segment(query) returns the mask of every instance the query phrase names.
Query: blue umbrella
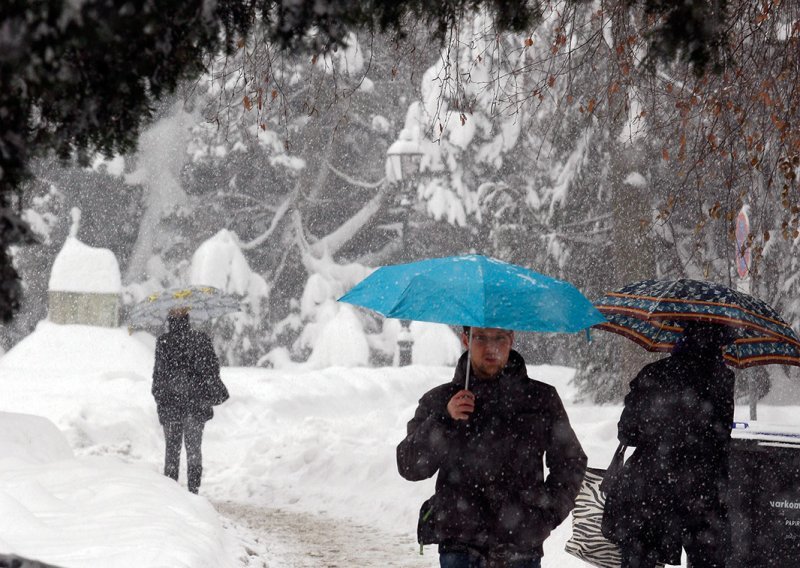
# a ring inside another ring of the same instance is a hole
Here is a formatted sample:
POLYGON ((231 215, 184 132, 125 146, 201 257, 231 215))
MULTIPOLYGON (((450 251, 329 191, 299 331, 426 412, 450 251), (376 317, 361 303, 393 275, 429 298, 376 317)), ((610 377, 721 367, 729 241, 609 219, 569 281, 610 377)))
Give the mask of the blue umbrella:
POLYGON ((522 267, 480 255, 459 256, 431 259, 405 264, 380 267, 338 300, 371 309, 386 317, 458 325, 526 331, 575 333, 607 320, 580 291, 570 284, 522 267))

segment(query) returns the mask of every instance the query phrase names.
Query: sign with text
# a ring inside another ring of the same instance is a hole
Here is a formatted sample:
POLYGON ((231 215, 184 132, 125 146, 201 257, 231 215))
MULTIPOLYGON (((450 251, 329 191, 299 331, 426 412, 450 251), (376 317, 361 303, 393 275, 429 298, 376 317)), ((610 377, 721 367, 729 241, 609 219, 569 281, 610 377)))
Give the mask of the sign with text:
POLYGON ((730 481, 728 499, 732 541, 731 553, 726 567, 731 568, 757 568, 797 566, 797 560, 800 556, 800 446, 795 440, 777 441, 764 441, 753 439, 734 439, 731 446, 730 481))

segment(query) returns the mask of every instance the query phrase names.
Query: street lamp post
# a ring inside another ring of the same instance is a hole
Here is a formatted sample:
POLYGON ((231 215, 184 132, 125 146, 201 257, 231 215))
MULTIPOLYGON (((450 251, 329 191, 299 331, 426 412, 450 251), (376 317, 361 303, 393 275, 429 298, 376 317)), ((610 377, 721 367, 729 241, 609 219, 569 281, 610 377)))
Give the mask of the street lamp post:
POLYGON ((386 172, 387 181, 391 184, 401 184, 409 181, 413 182, 419 174, 421 161, 423 154, 419 140, 410 129, 403 129, 400 133, 398 139, 387 149, 386 172))
MULTIPOLYGON (((420 171, 421 160, 423 153, 418 139, 411 130, 402 129, 398 138, 387 150, 386 169, 386 179, 397 191, 397 202, 402 211, 401 250, 405 251, 406 238, 409 213, 414 204, 416 196, 412 194, 420 171)), ((413 339, 409 329, 410 321, 401 319, 401 330, 397 338, 399 356, 398 361, 399 366, 411 365, 412 357, 413 339)))
POLYGON ((397 341, 398 349, 398 366, 409 366, 412 362, 413 337, 411 334, 409 326, 410 322, 407 320, 401 320, 401 329, 398 335, 397 341))

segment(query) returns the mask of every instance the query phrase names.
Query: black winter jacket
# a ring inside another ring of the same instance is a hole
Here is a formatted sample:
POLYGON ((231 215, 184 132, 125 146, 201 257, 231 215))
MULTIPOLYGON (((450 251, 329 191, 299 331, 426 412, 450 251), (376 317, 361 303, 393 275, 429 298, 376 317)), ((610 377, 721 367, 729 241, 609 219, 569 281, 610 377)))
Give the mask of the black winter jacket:
MULTIPOLYGON (((716 354, 680 352, 644 367, 632 382, 618 426, 618 436, 621 443, 637 447, 623 469, 620 480, 610 491, 605 504, 603 531, 609 539, 623 546, 633 546, 658 551, 660 560, 669 564, 680 564, 682 532, 693 524, 701 523, 716 527, 725 527, 727 510, 725 503, 731 428, 734 411, 734 373, 725 366, 718 349, 716 354)), ((725 546, 725 535, 719 534, 717 546, 725 546)))
POLYGON ((507 366, 496 380, 472 380, 470 390, 475 394, 475 410, 466 422, 453 420, 446 412, 447 402, 464 386, 466 354, 459 360, 453 381, 432 389, 421 398, 414 417, 408 424, 408 435, 397 447, 398 470, 404 478, 414 481, 429 478, 438 472, 433 503, 435 532, 438 543, 467 545, 485 552, 498 549, 514 553, 542 555, 542 544, 552 530, 564 520, 572 508, 584 474, 587 459, 571 427, 560 398, 553 387, 528 378, 523 357, 512 350, 507 366), (543 462, 550 473, 544 479, 543 462))
POLYGON ((220 366, 210 338, 204 333, 190 329, 188 317, 171 319, 169 331, 158 338, 156 346, 152 388, 152 393, 156 402, 160 424, 182 421, 189 414, 207 421, 213 417, 213 405, 219 404, 228 398, 228 392, 220 377, 220 366), (191 385, 188 401, 180 401, 171 386, 179 373, 187 373, 191 385))

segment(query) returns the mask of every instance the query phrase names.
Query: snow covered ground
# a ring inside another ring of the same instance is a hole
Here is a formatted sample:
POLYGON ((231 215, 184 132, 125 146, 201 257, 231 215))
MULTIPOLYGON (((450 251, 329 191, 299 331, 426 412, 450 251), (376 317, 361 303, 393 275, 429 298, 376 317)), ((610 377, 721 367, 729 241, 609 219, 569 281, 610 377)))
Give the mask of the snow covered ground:
MULTIPOLYGON (((0 550, 67 567, 161 567, 426 566, 438 566, 434 547, 420 557, 414 540, 418 505, 433 492, 433 481, 407 483, 396 473, 395 450, 422 392, 450 378, 451 368, 423 366, 371 369, 333 367, 314 371, 225 368, 222 376, 232 395, 207 426, 204 441, 204 478, 199 497, 185 491, 185 470, 178 485, 161 475, 163 441, 150 392, 153 337, 86 326, 60 326, 43 321, 34 333, 0 359, 0 550)), ((605 467, 613 454, 619 406, 576 405, 570 383, 572 369, 543 366, 530 368, 530 375, 557 386, 593 467, 605 467)), ((544 567, 584 567, 562 549, 571 532, 569 519, 546 541, 544 567)), ((797 407, 759 406, 762 419, 796 424, 797 407)), ((747 418, 747 408, 738 408, 737 419, 747 418)))

